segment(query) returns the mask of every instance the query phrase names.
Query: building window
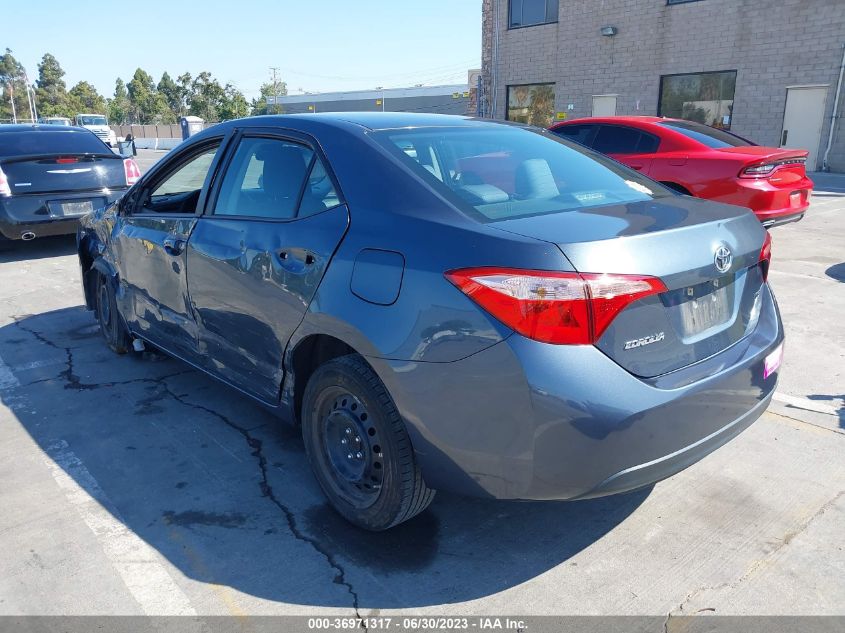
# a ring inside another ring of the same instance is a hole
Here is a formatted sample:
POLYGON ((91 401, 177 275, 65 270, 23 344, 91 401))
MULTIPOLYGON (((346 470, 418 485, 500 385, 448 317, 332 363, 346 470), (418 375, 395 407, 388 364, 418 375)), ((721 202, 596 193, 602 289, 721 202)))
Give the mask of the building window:
POLYGON ((554 113, 554 84, 539 84, 512 86, 507 87, 507 120, 543 127, 551 125, 554 113))
POLYGON ((659 116, 684 119, 701 123, 720 129, 730 129, 732 118, 737 71, 712 72, 661 76, 660 97, 658 111, 659 116))
POLYGON ((509 23, 509 28, 515 28, 557 22, 558 18, 558 4, 559 0, 510 0, 509 23))

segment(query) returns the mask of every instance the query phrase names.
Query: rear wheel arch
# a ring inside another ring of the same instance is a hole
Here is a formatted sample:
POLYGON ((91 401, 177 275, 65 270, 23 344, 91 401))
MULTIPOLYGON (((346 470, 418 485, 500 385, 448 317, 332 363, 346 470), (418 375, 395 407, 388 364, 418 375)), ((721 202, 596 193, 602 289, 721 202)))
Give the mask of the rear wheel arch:
POLYGON ((660 185, 661 184, 679 193, 686 195, 692 196, 694 195, 688 188, 683 185, 674 182, 668 181, 660 181, 660 185))
POLYGON ((304 392, 309 379, 320 366, 333 359, 353 354, 361 354, 350 345, 336 337, 326 334, 310 334, 297 343, 290 356, 289 367, 292 378, 292 383, 288 388, 292 393, 293 416, 295 424, 299 425, 301 421, 301 411, 304 392))

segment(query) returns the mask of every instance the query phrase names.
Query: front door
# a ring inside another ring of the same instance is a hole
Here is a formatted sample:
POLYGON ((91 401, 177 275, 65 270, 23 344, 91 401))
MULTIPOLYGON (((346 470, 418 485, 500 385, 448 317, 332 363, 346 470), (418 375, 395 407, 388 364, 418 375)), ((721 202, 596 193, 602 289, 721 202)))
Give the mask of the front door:
POLYGON ((659 139, 648 132, 636 128, 620 125, 600 124, 592 141, 592 148, 611 157, 636 170, 648 174, 652 165, 654 154, 657 150, 659 145, 659 139))
POLYGON ((187 246, 188 287, 198 323, 199 350, 207 369, 230 383, 268 402, 277 401, 283 376, 283 358, 288 341, 302 319, 329 262, 348 225, 348 212, 324 163, 305 137, 279 136, 277 130, 245 133, 239 140, 226 171, 212 195, 206 214, 199 219, 187 246))
POLYGON ((592 117, 602 117, 615 116, 617 107, 617 95, 596 95, 592 97, 592 117))
POLYGON ((808 171, 815 171, 818 167, 818 155, 821 139, 827 93, 827 87, 822 86, 788 88, 780 147, 794 149, 804 149, 810 152, 805 166, 808 171))
POLYGON ((166 350, 193 361, 196 353, 196 324, 187 301, 186 245, 197 220, 196 212, 220 144, 220 139, 215 139, 188 152, 162 173, 153 175, 148 185, 143 187, 119 218, 112 242, 121 282, 121 311, 133 331, 166 350))

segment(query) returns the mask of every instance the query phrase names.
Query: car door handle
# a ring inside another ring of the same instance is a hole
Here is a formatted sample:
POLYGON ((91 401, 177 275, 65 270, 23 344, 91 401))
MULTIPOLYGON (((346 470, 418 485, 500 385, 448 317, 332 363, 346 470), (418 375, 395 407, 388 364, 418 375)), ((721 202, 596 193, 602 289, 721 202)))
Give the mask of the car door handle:
POLYGON ((166 237, 163 242, 163 249, 169 254, 173 256, 177 256, 181 254, 186 244, 185 240, 173 237, 166 237))
POLYGON ((643 169, 644 165, 640 164, 630 164, 630 167, 635 170, 639 170, 638 171, 643 169))

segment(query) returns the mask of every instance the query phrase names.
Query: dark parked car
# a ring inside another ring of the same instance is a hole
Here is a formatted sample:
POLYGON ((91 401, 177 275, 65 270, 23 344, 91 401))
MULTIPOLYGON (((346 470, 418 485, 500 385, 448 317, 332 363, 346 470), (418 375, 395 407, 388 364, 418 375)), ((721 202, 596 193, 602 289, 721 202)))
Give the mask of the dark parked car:
POLYGON ((685 468, 742 431, 763 413, 775 388, 784 335, 775 301, 766 280, 771 255, 768 233, 748 210, 679 195, 603 156, 541 130, 468 118, 431 115, 359 113, 263 117, 226 122, 192 137, 155 166, 120 202, 84 218, 78 238, 86 301, 112 350, 126 353, 137 339, 182 359, 277 411, 286 420, 301 425, 305 447, 318 482, 335 508, 350 521, 369 529, 386 529, 424 510, 437 488, 496 498, 567 499, 601 496, 645 486, 685 468))
POLYGON ((86 129, 67 126, 13 124, 0 126, 0 240, 30 240, 37 237, 76 233, 79 217, 114 202, 141 176, 138 166, 131 157, 117 155, 94 134, 86 129))

